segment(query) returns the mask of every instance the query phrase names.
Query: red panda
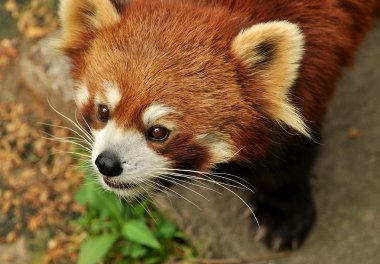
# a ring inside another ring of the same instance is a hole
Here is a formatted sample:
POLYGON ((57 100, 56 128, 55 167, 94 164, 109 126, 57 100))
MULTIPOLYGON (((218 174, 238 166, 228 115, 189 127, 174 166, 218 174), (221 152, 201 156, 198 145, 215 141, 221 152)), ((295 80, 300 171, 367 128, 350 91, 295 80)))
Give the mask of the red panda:
POLYGON ((220 171, 238 175, 250 181, 257 190, 252 199, 260 225, 267 230, 263 237, 265 244, 272 249, 284 250, 301 245, 312 227, 316 216, 309 177, 316 151, 316 142, 327 105, 333 95, 335 83, 343 67, 351 64, 354 52, 373 23, 379 8, 379 1, 375 0, 182 0, 61 0, 60 13, 62 32, 57 43, 59 49, 72 61, 72 76, 76 83, 76 102, 93 136, 92 163, 104 188, 128 198, 146 195, 158 188, 168 175, 180 177, 184 174, 200 176, 202 172, 220 171))

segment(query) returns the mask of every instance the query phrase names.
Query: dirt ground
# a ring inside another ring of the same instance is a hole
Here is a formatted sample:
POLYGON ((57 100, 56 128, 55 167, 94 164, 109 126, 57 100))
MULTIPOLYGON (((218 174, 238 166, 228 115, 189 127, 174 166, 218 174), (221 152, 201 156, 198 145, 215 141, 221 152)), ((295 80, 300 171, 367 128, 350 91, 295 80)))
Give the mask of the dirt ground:
MULTIPOLYGON (((323 129, 324 138, 321 144, 321 152, 314 169, 313 185, 318 211, 318 221, 310 236, 302 248, 279 260, 269 260, 262 263, 291 264, 309 264, 332 263, 355 264, 359 263, 370 264, 380 263, 380 118, 380 25, 366 37, 366 40, 357 56, 357 61, 354 68, 346 70, 338 86, 336 98, 332 104, 323 129)), ((158 199, 159 206, 168 212, 191 238, 203 255, 219 258, 246 258, 271 254, 258 242, 254 241, 255 227, 252 217, 244 204, 232 194, 224 190, 220 190, 224 195, 220 195, 204 190, 198 190, 210 200, 209 202, 185 189, 177 189, 181 194, 198 204, 201 210, 191 205, 183 199, 169 198, 158 199)), ((7 94, 4 89, 1 94, 6 98, 7 94)), ((244 198, 246 194, 238 192, 244 198)))

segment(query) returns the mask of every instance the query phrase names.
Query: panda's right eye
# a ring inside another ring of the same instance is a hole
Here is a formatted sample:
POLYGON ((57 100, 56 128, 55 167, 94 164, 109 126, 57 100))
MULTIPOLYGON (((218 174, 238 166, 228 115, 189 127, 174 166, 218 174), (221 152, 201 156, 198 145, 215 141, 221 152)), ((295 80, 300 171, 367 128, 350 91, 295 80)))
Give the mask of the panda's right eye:
POLYGON ((98 111, 96 112, 98 112, 97 116, 98 114, 98 118, 101 122, 105 123, 108 122, 108 121, 110 117, 110 112, 107 106, 106 106, 102 104, 101 103, 98 107, 98 111))

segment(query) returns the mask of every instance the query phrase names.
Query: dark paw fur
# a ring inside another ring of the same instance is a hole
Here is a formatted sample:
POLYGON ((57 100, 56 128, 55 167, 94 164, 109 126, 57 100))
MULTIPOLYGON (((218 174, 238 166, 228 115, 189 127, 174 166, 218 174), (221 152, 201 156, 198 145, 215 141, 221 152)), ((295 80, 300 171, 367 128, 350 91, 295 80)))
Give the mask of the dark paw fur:
POLYGON ((275 251, 280 251, 296 249, 301 246, 311 229, 315 221, 316 215, 314 205, 315 204, 311 203, 306 207, 301 205, 301 208, 289 208, 285 210, 273 207, 261 205, 257 209, 255 213, 261 228, 258 232, 256 239, 264 242, 267 247, 275 251))

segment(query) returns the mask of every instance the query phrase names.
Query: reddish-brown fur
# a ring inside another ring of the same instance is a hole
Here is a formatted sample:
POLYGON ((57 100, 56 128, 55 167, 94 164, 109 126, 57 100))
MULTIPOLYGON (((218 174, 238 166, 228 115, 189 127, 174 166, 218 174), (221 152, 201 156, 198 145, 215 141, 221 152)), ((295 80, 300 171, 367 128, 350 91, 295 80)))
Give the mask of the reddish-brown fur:
POLYGON ((264 111, 260 111, 266 104, 259 76, 254 79, 248 77, 245 67, 231 53, 230 45, 232 38, 238 34, 240 30, 256 23, 277 20, 287 20, 299 25, 306 38, 305 53, 300 69, 299 77, 291 90, 293 103, 299 107, 309 126, 314 129, 318 127, 325 112, 327 104, 333 93, 335 82, 341 71, 341 67, 348 65, 352 61, 353 55, 365 33, 373 23, 378 1, 357 0, 295 1, 279 0, 251 1, 241 0, 233 1, 229 0, 159 1, 140 0, 132 2, 125 7, 120 24, 83 36, 83 44, 66 50, 73 63, 73 75, 75 79, 86 79, 92 91, 96 90, 103 79, 117 80, 123 87, 125 97, 119 109, 113 116, 126 126, 138 122, 139 112, 157 98, 167 98, 166 103, 183 106, 185 115, 181 117, 184 132, 189 129, 205 133, 210 126, 229 133, 238 146, 247 146, 241 151, 241 156, 250 158, 265 154, 267 145, 271 139, 272 127, 264 111), (201 98, 204 90, 210 91, 207 98, 201 98), (200 100, 189 105, 188 100, 200 100), (202 109, 196 106, 203 103, 202 109), (222 94, 217 90, 220 85, 222 94), (155 47, 155 52, 149 45, 155 47), (211 112, 213 117, 209 118, 211 112))
POLYGON ((132 0, 127 3, 122 0, 111 0, 121 11, 121 21, 101 29, 91 30, 75 40, 76 46, 63 47, 64 52, 70 57, 73 65, 72 74, 77 81, 85 82, 89 89, 91 99, 81 110, 92 127, 99 128, 105 125, 97 121, 94 100, 95 94, 101 94, 104 80, 116 81, 120 87, 123 99, 110 116, 117 124, 126 128, 137 128, 140 132, 146 133, 141 117, 144 110, 154 102, 161 102, 179 111, 158 120, 163 123, 170 121, 177 125, 166 143, 148 143, 158 153, 174 162, 174 167, 197 170, 209 170, 213 167, 212 155, 206 145, 200 143, 197 136, 211 133, 218 134, 238 151, 233 158, 234 162, 253 168, 249 173, 253 174, 256 165, 271 157, 269 167, 279 166, 277 172, 285 183, 277 184, 277 180, 268 180, 269 184, 263 184, 263 197, 269 196, 273 198, 271 205, 284 200, 283 193, 289 203, 285 206, 276 208, 275 215, 286 207, 283 223, 272 224, 271 211, 265 211, 259 218, 268 226, 275 226, 273 236, 268 235, 267 244, 274 247, 277 227, 285 233, 282 238, 286 243, 283 248, 289 248, 294 237, 302 242, 314 220, 313 204, 306 175, 311 164, 298 166, 298 158, 304 155, 303 150, 294 150, 292 145, 303 144, 302 137, 290 132, 290 128, 281 128, 268 113, 270 98, 265 79, 259 72, 253 74, 233 52, 231 43, 241 30, 262 22, 286 20, 299 26, 305 38, 304 54, 297 79, 290 90, 292 104, 298 108, 312 132, 319 129, 329 101, 333 95, 335 83, 343 67, 351 64, 354 54, 365 34, 373 24, 380 5, 379 0, 192 0, 132 0), (304 201, 304 213, 298 213, 299 201, 304 201), (294 222, 299 224, 300 220, 305 222, 300 228, 293 226, 294 222), (293 182, 285 177, 295 174, 293 182), (286 191, 279 193, 280 187, 286 191), (288 232, 286 228, 297 231, 288 232), (272 188, 276 194, 272 197, 272 188), (278 152, 281 157, 276 160, 278 152))

